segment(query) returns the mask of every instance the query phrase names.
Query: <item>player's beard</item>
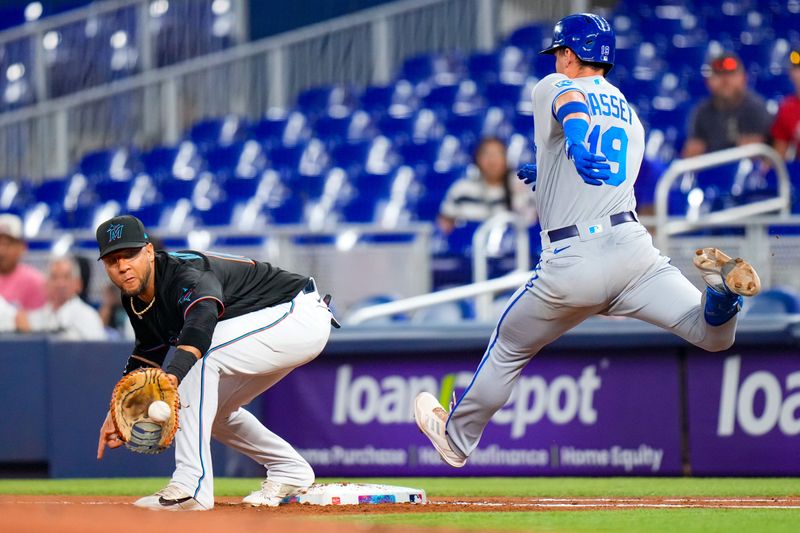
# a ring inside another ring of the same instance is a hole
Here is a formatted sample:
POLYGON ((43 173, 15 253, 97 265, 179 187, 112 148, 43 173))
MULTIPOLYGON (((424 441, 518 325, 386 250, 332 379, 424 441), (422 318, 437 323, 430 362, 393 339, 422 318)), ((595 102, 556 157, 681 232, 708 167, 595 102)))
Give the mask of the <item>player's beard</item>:
POLYGON ((149 282, 152 274, 152 267, 150 262, 148 261, 146 265, 145 273, 139 285, 135 290, 131 291, 127 291, 121 288, 122 293, 126 296, 130 297, 134 297, 138 296, 143 293, 149 282))

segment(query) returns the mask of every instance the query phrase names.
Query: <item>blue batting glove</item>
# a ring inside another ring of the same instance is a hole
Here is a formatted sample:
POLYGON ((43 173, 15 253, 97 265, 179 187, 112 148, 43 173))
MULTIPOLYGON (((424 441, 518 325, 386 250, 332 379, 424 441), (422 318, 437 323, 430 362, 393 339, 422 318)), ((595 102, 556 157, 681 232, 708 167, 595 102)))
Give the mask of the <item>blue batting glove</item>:
POLYGON ((589 151, 583 143, 572 144, 568 142, 566 148, 568 157, 572 160, 578 173, 585 183, 592 185, 599 186, 611 177, 609 172, 610 166, 604 156, 594 154, 589 151))
POLYGON ((535 163, 533 164, 524 164, 518 169, 517 173, 517 177, 521 180, 527 185, 531 185, 532 190, 535 191, 537 176, 537 168, 535 163))

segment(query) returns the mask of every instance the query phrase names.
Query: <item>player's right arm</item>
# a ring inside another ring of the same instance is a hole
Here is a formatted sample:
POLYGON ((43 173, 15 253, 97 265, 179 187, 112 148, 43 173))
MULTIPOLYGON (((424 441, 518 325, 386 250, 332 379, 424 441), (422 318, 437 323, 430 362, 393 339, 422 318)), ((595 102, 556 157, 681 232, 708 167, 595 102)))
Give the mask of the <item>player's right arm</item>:
POLYGON ((565 138, 565 150, 568 157, 573 162, 580 177, 588 184, 597 186, 601 185, 610 178, 610 166, 605 157, 589 151, 585 141, 591 122, 591 117, 584 93, 576 88, 566 90, 557 95, 553 103, 553 112, 556 119, 562 126, 565 138))

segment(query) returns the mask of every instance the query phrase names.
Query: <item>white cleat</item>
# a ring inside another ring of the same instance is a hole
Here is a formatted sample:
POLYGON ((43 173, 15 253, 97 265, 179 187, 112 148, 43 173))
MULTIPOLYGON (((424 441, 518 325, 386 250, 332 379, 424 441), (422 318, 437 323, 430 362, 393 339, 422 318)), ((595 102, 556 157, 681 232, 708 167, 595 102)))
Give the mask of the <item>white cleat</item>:
POLYGON ((261 489, 253 492, 243 499, 243 503, 256 507, 263 506, 276 507, 282 503, 286 503, 289 498, 305 493, 309 487, 304 487, 285 484, 280 483, 266 478, 261 485, 261 489))
POLYGON ((143 497, 134 502, 134 506, 154 510, 179 511, 204 511, 208 509, 195 500, 192 496, 176 485, 168 485, 168 486, 152 495, 143 497))
POLYGON ((759 293, 761 288, 760 278, 753 267, 741 258, 733 259, 717 248, 703 248, 696 250, 693 264, 699 269, 706 284, 716 291, 721 293, 730 292, 743 296, 753 296, 759 293))
POLYGON ((417 426, 423 434, 427 436, 444 461, 451 466, 458 468, 463 467, 467 459, 455 452, 450 445, 447 438, 445 428, 448 414, 431 393, 423 392, 416 396, 414 404, 414 416, 417 426))

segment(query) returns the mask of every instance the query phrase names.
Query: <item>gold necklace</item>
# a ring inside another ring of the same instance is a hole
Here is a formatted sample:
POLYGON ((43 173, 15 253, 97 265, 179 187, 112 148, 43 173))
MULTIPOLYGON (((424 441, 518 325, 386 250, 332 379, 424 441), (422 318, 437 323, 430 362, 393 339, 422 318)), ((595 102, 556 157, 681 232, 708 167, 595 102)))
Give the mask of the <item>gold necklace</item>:
POLYGON ((135 315, 141 320, 143 319, 143 315, 148 311, 150 310, 154 303, 156 298, 154 296, 150 303, 140 312, 135 309, 134 305, 134 301, 132 297, 130 297, 130 300, 131 308, 135 315))

